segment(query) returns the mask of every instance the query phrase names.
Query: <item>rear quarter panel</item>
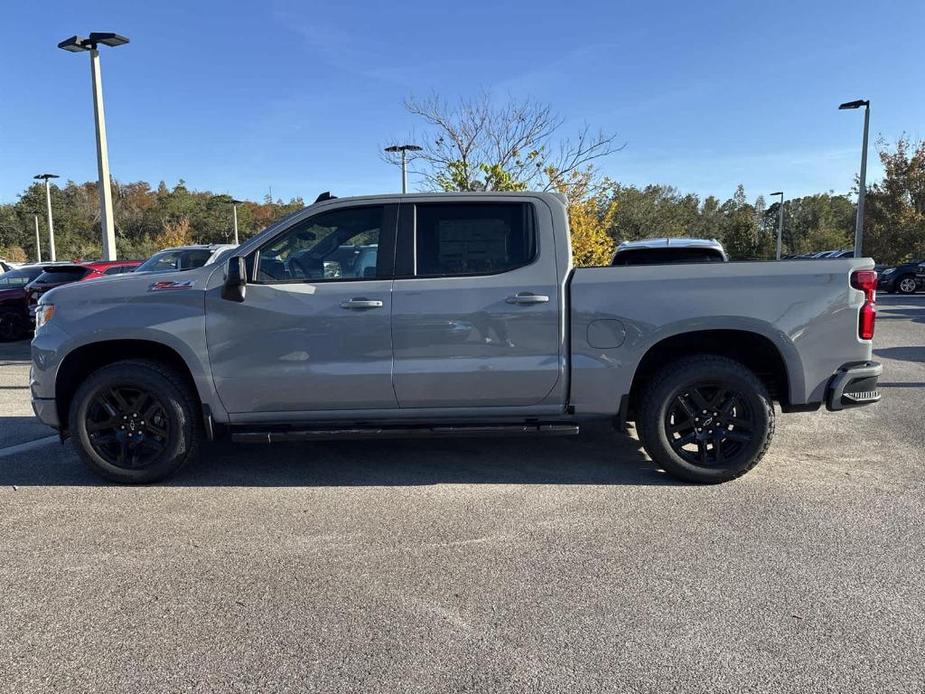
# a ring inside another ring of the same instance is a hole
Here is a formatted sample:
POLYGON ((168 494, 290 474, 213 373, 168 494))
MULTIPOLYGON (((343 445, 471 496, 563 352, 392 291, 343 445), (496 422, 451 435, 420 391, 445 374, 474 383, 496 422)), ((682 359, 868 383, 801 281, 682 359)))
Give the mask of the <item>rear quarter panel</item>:
POLYGON ((648 350, 665 338, 699 330, 731 329, 755 332, 771 340, 783 357, 787 369, 791 404, 802 404, 822 401, 829 377, 843 363, 868 360, 871 356, 871 343, 857 337, 858 311, 863 302, 863 293, 849 286, 851 271, 873 268, 873 260, 853 258, 815 261, 786 261, 592 268, 574 270, 570 285, 572 381, 570 398, 577 414, 611 414, 617 411, 621 397, 629 392, 636 368, 648 350), (595 347, 603 324, 613 334, 615 325, 623 334, 620 346, 595 347), (593 323, 604 319, 617 323, 593 323))

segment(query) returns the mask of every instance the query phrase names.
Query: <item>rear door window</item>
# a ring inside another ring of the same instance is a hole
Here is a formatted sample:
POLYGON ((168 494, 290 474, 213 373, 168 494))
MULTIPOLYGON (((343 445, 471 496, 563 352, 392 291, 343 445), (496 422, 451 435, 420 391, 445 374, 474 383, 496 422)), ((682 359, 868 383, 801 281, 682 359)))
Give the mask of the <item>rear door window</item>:
POLYGON ((414 234, 415 242, 414 275, 418 277, 440 277, 495 274, 509 271, 530 264, 536 256, 536 236, 531 206, 523 203, 426 203, 416 205, 414 234))

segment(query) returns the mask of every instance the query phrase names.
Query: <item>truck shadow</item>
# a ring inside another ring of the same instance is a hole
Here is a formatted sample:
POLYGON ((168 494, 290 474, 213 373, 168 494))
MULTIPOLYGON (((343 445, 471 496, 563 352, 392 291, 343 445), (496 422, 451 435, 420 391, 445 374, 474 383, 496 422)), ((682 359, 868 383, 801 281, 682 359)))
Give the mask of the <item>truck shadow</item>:
POLYGON ((898 346, 900 347, 877 348, 872 351, 878 357, 894 360, 914 362, 925 362, 925 346, 898 346))
MULTIPOLYGON (((453 484, 662 485, 680 484, 655 468, 642 451, 637 440, 604 426, 598 426, 572 438, 538 438, 434 439, 320 442, 263 445, 217 442, 203 447, 199 460, 159 486, 186 487, 408 486, 453 484)), ((84 467, 69 442, 62 448, 56 444, 0 459, 0 486, 94 486, 111 485, 84 467)))
POLYGON ((28 363, 31 357, 31 343, 28 339, 15 342, 0 342, 0 366, 16 365, 20 365, 28 363))
POLYGON ((228 485, 241 486, 397 486, 447 484, 631 484, 635 485, 674 484, 674 480, 657 470, 641 450, 639 443, 631 437, 608 430, 595 430, 576 437, 562 438, 513 438, 350 441, 277 444, 272 445, 215 443, 200 461, 167 484, 190 486, 228 485))

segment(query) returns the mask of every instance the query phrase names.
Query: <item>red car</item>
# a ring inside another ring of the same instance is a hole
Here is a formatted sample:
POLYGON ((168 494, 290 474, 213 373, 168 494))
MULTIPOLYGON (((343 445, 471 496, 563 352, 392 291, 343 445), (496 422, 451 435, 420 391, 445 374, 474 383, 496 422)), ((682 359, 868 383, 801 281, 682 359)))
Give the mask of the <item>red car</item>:
POLYGON ((134 271, 142 262, 137 260, 118 260, 114 261, 98 261, 67 263, 48 265, 43 266, 43 273, 25 287, 29 315, 33 324, 35 311, 40 296, 49 290, 62 285, 80 281, 87 281, 101 277, 122 274, 134 271))
POLYGON ((0 342, 17 340, 26 336, 29 326, 28 302, 25 287, 43 273, 43 266, 31 265, 13 269, 0 275, 0 342))

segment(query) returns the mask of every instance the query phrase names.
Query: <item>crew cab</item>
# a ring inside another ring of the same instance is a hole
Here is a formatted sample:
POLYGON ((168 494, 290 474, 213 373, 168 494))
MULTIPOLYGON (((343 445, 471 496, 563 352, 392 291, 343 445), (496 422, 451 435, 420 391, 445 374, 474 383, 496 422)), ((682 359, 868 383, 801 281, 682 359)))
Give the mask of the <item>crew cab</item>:
POLYGON ((105 478, 136 484, 164 478, 195 457, 202 441, 221 436, 240 442, 394 436, 571 435, 589 420, 611 420, 618 428, 631 421, 654 463, 684 480, 712 483, 738 478, 760 461, 771 440, 778 402, 781 411, 838 410, 877 402, 880 365, 871 361, 876 278, 871 259, 849 258, 824 262, 726 262, 634 267, 573 268, 565 199, 553 193, 446 193, 324 199, 279 221, 237 248, 225 262, 192 270, 74 284, 50 291, 41 298, 32 353, 31 390, 34 410, 42 421, 74 439, 82 459, 105 478))

